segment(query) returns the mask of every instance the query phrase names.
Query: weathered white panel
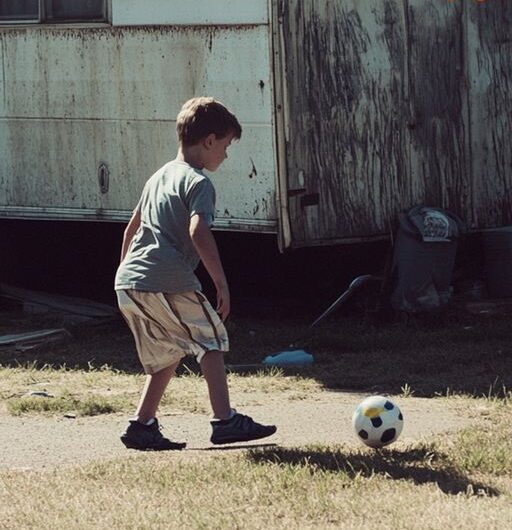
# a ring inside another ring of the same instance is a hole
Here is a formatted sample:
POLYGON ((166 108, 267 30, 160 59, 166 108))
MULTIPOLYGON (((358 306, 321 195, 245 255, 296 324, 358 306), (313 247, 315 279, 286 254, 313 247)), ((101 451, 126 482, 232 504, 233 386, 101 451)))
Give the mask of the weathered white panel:
MULTIPOLYGON (((2 162, 0 174, 0 208, 4 205, 22 207, 122 210, 129 212, 135 207, 138 197, 147 178, 176 154, 177 146, 174 131, 174 123, 158 121, 134 121, 130 122, 87 120, 2 120, 0 124, 0 158, 2 162), (98 179, 98 168, 101 163, 106 164, 110 173, 108 193, 101 194, 98 179)), ((217 211, 219 218, 256 221, 275 220, 274 170, 272 156, 272 132, 269 126, 248 125, 244 127, 242 139, 229 147, 228 158, 217 172, 210 175, 217 189, 217 211)))
MULTIPOLYGON (((279 3, 286 65, 285 81, 288 111, 287 159, 290 221, 294 246, 387 234, 400 211, 419 203, 447 208, 468 221, 475 196, 472 188, 469 150, 468 107, 465 62, 464 3, 429 0, 383 0, 379 2, 348 0, 333 2, 326 0, 290 0, 279 3)), ((489 101, 491 109, 508 108, 505 72, 509 71, 510 53, 495 54, 493 44, 492 68, 500 100, 489 101)), ((496 22, 504 12, 486 3, 486 10, 493 13, 492 23, 486 25, 489 36, 500 28, 504 38, 503 51, 508 51, 510 16, 496 22)), ((498 186, 492 184, 490 196, 499 197, 494 190, 502 190, 503 202, 495 209, 502 211, 506 200, 506 171, 510 159, 500 150, 500 164, 504 169, 498 186)), ((510 123, 504 113, 498 130, 503 131, 510 123)))
POLYGON ((238 117, 243 127, 242 140, 230 149, 230 157, 218 172, 212 175, 218 194, 218 226, 238 228, 246 226, 267 230, 275 225, 274 164, 268 35, 266 27, 237 28, 139 28, 17 28, 0 33, 3 56, 4 89, 0 122, 0 190, 0 209, 22 215, 22 208, 28 208, 27 215, 64 215, 69 218, 75 208, 79 218, 100 218, 119 218, 133 209, 146 178, 176 154, 175 117, 183 102, 194 95, 212 95, 224 101, 238 117), (105 163, 110 170, 110 190, 102 195, 98 182, 98 165, 105 163))
POLYGON ((133 25, 197 25, 216 24, 221 25, 232 24, 236 25, 249 24, 268 24, 268 13, 267 0, 137 0, 112 0, 112 22, 114 26, 133 25))
POLYGON ((97 179, 97 161, 102 159, 112 148, 111 139, 119 139, 119 123, 113 122, 62 120, 58 121, 13 119, 0 121, 0 157, 2 161, 0 175, 0 187, 6 192, 4 205, 15 206, 41 207, 100 208, 102 201, 97 179))
POLYGON ((228 152, 228 158, 217 172, 211 175, 212 180, 215 184, 217 189, 217 207, 219 217, 228 219, 235 218, 261 220, 267 219, 275 220, 277 216, 275 201, 275 172, 273 156, 269 156, 273 151, 273 133, 270 126, 249 126, 244 127, 242 138, 239 142, 234 142, 228 152))
POLYGON ((269 46, 267 29, 261 26, 242 28, 179 28, 167 29, 129 28, 125 29, 91 28, 62 29, 46 28, 9 30, 0 35, 4 52, 5 100, 4 116, 52 118, 141 119, 174 119, 183 101, 195 95, 212 95, 226 101, 235 111, 242 122, 271 123, 269 46))

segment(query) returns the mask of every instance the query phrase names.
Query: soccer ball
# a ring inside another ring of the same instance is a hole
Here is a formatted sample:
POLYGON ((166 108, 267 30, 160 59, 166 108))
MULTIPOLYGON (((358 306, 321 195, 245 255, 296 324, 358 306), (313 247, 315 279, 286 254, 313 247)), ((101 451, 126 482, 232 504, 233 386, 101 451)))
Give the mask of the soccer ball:
POLYGON ((366 445, 373 448, 381 448, 395 441, 399 436, 403 427, 403 416, 399 408, 389 399, 382 396, 370 396, 362 401, 354 411, 352 419, 353 424, 357 437, 366 445))

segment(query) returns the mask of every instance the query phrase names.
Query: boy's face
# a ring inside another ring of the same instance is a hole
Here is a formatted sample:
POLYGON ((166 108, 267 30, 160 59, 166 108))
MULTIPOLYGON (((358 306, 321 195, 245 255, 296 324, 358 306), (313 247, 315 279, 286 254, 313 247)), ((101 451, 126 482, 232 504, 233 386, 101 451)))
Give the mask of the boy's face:
POLYGON ((233 134, 231 133, 226 136, 219 138, 215 134, 211 134, 206 137, 204 141, 205 152, 204 153, 204 168, 212 172, 216 171, 227 157, 227 149, 230 145, 233 139, 233 134))

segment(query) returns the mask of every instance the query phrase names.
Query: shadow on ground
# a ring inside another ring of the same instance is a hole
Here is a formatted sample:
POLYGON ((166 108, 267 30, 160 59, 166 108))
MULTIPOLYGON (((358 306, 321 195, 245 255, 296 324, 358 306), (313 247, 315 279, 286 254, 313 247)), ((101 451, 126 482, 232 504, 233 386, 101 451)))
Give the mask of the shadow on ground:
POLYGON ((396 480, 406 480, 418 485, 429 484, 435 484, 446 494, 452 495, 465 494, 471 495, 494 496, 499 495, 499 491, 492 487, 470 479, 457 470, 445 455, 436 453, 425 449, 393 450, 384 450, 352 454, 341 450, 289 449, 280 448, 251 451, 246 456, 256 463, 301 466, 307 467, 313 473, 318 470, 346 474, 349 478, 364 477, 371 477, 377 475, 396 480))

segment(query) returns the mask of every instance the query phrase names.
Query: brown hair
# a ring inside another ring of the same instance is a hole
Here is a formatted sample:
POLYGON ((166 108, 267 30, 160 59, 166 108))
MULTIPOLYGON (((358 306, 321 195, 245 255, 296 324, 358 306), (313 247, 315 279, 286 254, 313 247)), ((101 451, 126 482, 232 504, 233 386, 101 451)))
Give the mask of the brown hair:
POLYGON ((190 146, 199 143, 201 139, 212 133, 221 139, 231 133, 237 139, 241 138, 242 129, 237 119, 223 104, 211 97, 197 97, 191 99, 184 103, 177 117, 176 124, 176 128, 179 140, 181 144, 190 146))

